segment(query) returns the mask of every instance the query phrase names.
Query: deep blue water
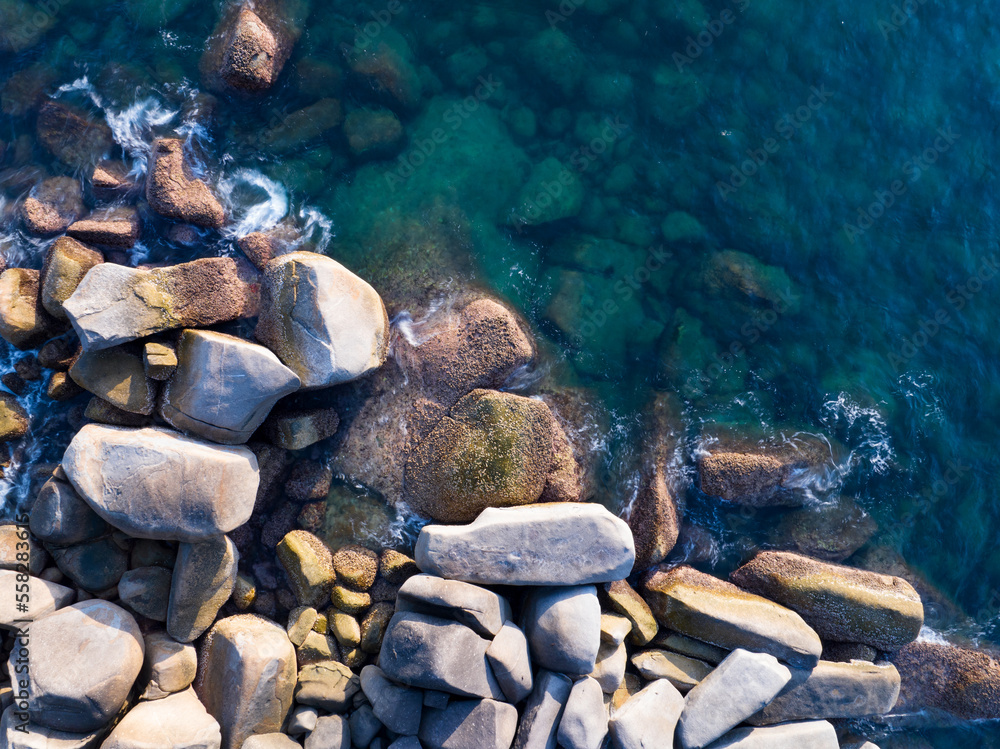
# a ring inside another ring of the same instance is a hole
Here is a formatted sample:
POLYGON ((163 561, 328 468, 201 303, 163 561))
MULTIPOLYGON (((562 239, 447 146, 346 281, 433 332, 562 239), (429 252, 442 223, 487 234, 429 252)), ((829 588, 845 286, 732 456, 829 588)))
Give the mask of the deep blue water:
MULTIPOLYGON (((317 2, 279 85, 258 100, 205 102, 197 61, 218 16, 215 2, 51 0, 21 19, 38 42, 0 59, 4 114, 0 139, 12 144, 33 132, 32 100, 10 78, 38 80, 31 89, 88 107, 111 124, 128 160, 141 172, 151 137, 175 132, 189 138, 239 220, 220 237, 207 237, 193 254, 232 253, 232 239, 290 216, 324 250, 367 278, 386 295, 392 316, 472 279, 506 298, 526 315, 558 361, 555 380, 587 387, 611 415, 606 436, 607 493, 613 502, 627 495, 629 459, 643 448, 642 412, 655 390, 678 393, 692 448, 704 423, 729 422, 773 434, 813 433, 842 444, 836 477, 817 491, 817 502, 853 497, 880 525, 873 543, 892 546, 965 614, 948 625, 964 637, 1000 641, 1000 565, 997 481, 1000 249, 997 245, 998 4, 913 0, 804 4, 790 0, 568 0, 557 2, 317 2), (349 157, 340 126, 290 145, 289 116, 323 98, 337 98, 345 110, 384 104, 397 111, 407 139, 399 154, 362 163, 349 157), (379 96, 346 74, 342 45, 384 40, 401 53, 419 82, 419 96, 409 108, 379 96), (713 283, 713 269, 726 262, 742 263, 756 284, 748 295, 713 283)), ((56 460, 68 437, 65 406, 46 404, 38 382, 30 387, 36 425, 9 476, 8 508, 27 493, 31 463, 56 460)), ((743 524, 689 489, 689 518, 721 539, 723 566, 766 530, 767 517, 743 524)), ((4 239, 10 264, 40 265, 43 245, 11 229, 4 239)), ((147 235, 131 260, 177 262, 193 253, 147 235)), ((995 732, 987 727, 960 745, 953 734, 930 737, 936 746, 985 746, 995 732)), ((6 159, 52 166, 30 139, 6 159)), ((17 0, 0 0, 0 18, 28 7, 17 0)), ((8 207, 19 192, 5 184, 8 207)))

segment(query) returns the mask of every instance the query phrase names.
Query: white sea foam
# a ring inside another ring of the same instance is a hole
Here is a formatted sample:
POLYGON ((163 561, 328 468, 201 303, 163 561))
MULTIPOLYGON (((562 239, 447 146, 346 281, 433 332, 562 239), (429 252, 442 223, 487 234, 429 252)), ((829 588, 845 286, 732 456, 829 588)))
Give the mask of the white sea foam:
POLYGON ((236 239, 254 232, 264 231, 273 227, 288 214, 289 206, 288 194, 284 186, 267 177, 258 171, 249 169, 239 169, 221 180, 217 188, 219 196, 229 207, 234 219, 223 231, 224 236, 236 239))

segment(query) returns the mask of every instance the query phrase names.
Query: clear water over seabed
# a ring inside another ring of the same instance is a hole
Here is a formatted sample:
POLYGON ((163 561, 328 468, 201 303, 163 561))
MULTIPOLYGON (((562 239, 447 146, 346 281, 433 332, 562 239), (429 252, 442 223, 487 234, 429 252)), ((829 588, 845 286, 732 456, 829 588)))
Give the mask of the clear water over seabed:
MULTIPOLYGON (((188 250, 147 234, 129 259, 157 263, 236 251, 231 240, 291 216, 315 244, 384 291, 392 316, 418 309, 470 279, 509 299, 532 323, 557 360, 549 376, 561 383, 586 386, 611 415, 602 442, 607 497, 628 501, 632 459, 648 442, 641 414, 656 389, 679 394, 692 455, 703 423, 732 422, 776 436, 810 432, 838 444, 836 467, 813 485, 817 505, 851 497, 880 525, 872 544, 894 547, 969 618, 954 635, 1000 643, 1000 508, 996 500, 1000 413, 998 320, 1000 277, 997 131, 1000 82, 1000 3, 944 0, 796 2, 792 0, 579 0, 523 2, 317 2, 279 85, 254 102, 205 101, 197 62, 217 19, 217 3, 158 0, 50 0, 25 17, 39 43, 0 60, 4 117, 0 137, 9 143, 32 131, 31 98, 45 92, 102 113, 138 172, 154 135, 187 136, 237 221, 188 250), (381 161, 351 159, 340 126, 299 141, 295 112, 324 98, 337 98, 345 109, 387 104, 401 117, 407 140, 400 153, 381 161), (383 39, 410 62, 420 97, 406 110, 345 74, 343 45, 362 44, 383 39), (744 288, 717 281, 733 266, 743 269, 744 288)), ((43 383, 29 385, 34 429, 7 472, 6 514, 28 493, 32 464, 56 461, 70 435, 66 407, 46 400, 43 383)), ((718 570, 729 569, 780 517, 722 510, 689 489, 687 519, 709 529, 720 543, 718 570)), ((0 238, 11 265, 39 266, 45 244, 12 231, 0 238)), ((1000 746, 996 727, 927 735, 935 746, 1000 746)), ((38 150, 27 160, 58 169, 38 150)), ((0 0, 0 13, 26 4, 0 0)), ((7 205, 19 195, 4 184, 7 205)), ((4 350, 7 371, 17 356, 4 350)))

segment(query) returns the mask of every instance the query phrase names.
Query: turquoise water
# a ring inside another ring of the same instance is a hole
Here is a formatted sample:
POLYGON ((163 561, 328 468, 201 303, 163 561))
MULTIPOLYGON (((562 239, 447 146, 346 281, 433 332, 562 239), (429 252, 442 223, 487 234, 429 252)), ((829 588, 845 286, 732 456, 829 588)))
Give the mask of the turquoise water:
MULTIPOLYGON (((161 262, 232 251, 232 239, 290 216, 321 248, 370 280, 384 294, 391 315, 419 312, 462 283, 475 282, 505 297, 531 321, 547 352, 547 378, 586 389, 607 412, 600 498, 617 503, 628 495, 634 460, 648 441, 641 415, 655 391, 679 394, 690 455, 704 423, 729 422, 775 435, 809 432, 839 443, 836 474, 816 490, 817 502, 853 497, 880 525, 872 543, 891 546, 963 613, 943 619, 939 628, 974 641, 1000 642, 1000 513, 997 506, 998 368, 997 123, 1000 47, 995 2, 968 4, 931 0, 806 5, 788 0, 568 0, 557 2, 335 2, 313 5, 303 36, 275 89, 254 101, 205 100, 197 62, 218 15, 215 3, 65 0, 36 5, 0 0, 0 16, 25 33, 25 50, 0 56, 4 116, 0 138, 10 144, 33 132, 33 96, 53 94, 105 116, 137 169, 153 136, 179 132, 190 139, 235 212, 238 223, 190 250, 147 235, 131 260, 161 262), (397 154, 377 160, 352 159, 339 124, 300 139, 301 108, 336 98, 344 110, 385 105, 398 113, 407 139, 397 154), (411 100, 405 106, 347 75, 343 49, 382 41, 400 55, 411 100)), ((57 460, 77 413, 46 403, 35 383, 28 393, 37 426, 8 475, 12 497, 27 494, 32 464, 57 460)), ((689 487, 688 520, 708 528, 720 542, 719 570, 731 566, 749 544, 763 542, 776 517, 723 512, 689 487)), ((42 246, 11 230, 4 240, 11 264, 39 265, 42 246)), ((39 148, 26 141, 5 158, 55 168, 39 148)), ((997 741, 988 727, 968 734, 968 747, 997 741)), ((952 733, 930 738, 935 746, 963 746, 952 733)), ((8 207, 20 194, 10 181, 4 187, 8 207)))

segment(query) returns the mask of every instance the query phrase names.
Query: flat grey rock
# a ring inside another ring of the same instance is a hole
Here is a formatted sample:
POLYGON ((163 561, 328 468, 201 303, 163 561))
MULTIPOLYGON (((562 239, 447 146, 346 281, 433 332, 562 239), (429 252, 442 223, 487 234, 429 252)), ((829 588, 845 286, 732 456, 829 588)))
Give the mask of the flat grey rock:
POLYGON ((673 746, 675 728, 684 705, 684 699, 676 689, 667 680, 657 680, 649 684, 631 697, 616 711, 609 724, 612 737, 618 749, 648 749, 652 747, 669 747, 673 746))
POLYGON ((187 437, 171 430, 159 428, 129 429, 91 423, 83 426, 73 438, 63 457, 62 466, 76 491, 104 520, 133 537, 194 542, 204 541, 228 532, 245 523, 252 513, 259 480, 257 460, 251 451, 243 447, 216 445, 187 437))
POLYGON ((397 684, 389 680, 381 669, 376 666, 369 665, 363 668, 360 675, 361 687, 371 704, 375 716, 390 730, 398 734, 415 735, 419 731, 423 709, 423 695, 419 690, 397 684))
POLYGON ((305 740, 305 749, 351 749, 351 736, 349 723, 344 717, 337 715, 319 717, 313 731, 309 733, 305 740))
POLYGON ((596 680, 605 694, 613 694, 623 682, 628 659, 627 649, 624 643, 617 645, 607 642, 601 642, 594 668, 588 676, 596 680))
POLYGON ((585 678, 576 682, 573 686, 560 721, 557 736, 558 745, 567 749, 600 749, 608 732, 608 715, 604 703, 604 693, 597 681, 591 678, 585 678))
POLYGON ((631 573, 635 555, 631 531, 626 523, 597 503, 551 503, 508 508, 490 508, 483 511, 472 524, 457 526, 427 525, 420 532, 415 551, 416 562, 422 571, 447 578, 482 584, 563 586, 606 582, 623 579, 631 573))
POLYGON ((540 669, 537 675, 534 688, 525 706, 518 729, 514 749, 546 749, 554 744, 560 720, 572 689, 572 682, 567 676, 540 669))
POLYGON ((452 621, 406 611, 394 613, 386 630, 379 656, 379 665, 389 678, 410 686, 443 691, 461 696, 503 699, 503 694, 486 658, 486 651, 491 643, 463 625, 452 621))
POLYGON ((406 580, 397 593, 396 611, 413 611, 439 617, 452 618, 470 628, 482 637, 492 638, 499 632, 505 621, 511 618, 511 608, 506 598, 479 586, 455 580, 450 580, 427 574, 419 574, 406 580))
POLYGON ((702 749, 763 708, 788 684, 792 677, 791 671, 770 655, 736 649, 688 693, 677 729, 677 735, 683 749, 702 749))
POLYGON ((173 747, 177 749, 219 749, 221 745, 220 725, 206 710, 193 691, 189 688, 159 700, 140 702, 129 710, 125 716, 115 727, 102 745, 100 749, 158 749, 162 747, 173 747))
POLYGON ((298 389, 300 381, 297 375, 287 367, 267 348, 235 337, 212 331, 184 330, 180 336, 177 347, 177 369, 165 386, 160 410, 165 420, 178 429, 222 444, 241 444, 246 442, 264 421, 277 401, 298 389))
POLYGON ((682 694, 686 694, 713 670, 713 666, 703 661, 666 650, 653 649, 636 653, 630 658, 633 665, 643 678, 650 681, 663 678, 669 680, 682 694))
POLYGON ((809 721, 807 722, 789 723, 771 727, 739 728, 728 733, 710 746, 710 749, 840 749, 835 728, 828 721, 809 721))
POLYGON ((510 749, 517 728, 518 716, 516 708, 508 704, 488 699, 478 700, 456 700, 443 710, 426 710, 419 730, 419 740, 425 749, 510 749))
POLYGON ((533 684, 532 667, 527 640, 524 631, 508 620, 492 641, 486 651, 487 658, 495 676, 508 702, 515 705, 525 699, 532 690, 533 684))
POLYGON ((522 626, 525 632, 535 665, 556 672, 577 675, 590 674, 594 669, 600 645, 600 631, 601 611, 595 587, 588 585, 579 586, 535 589, 526 596, 522 614, 522 626))
POLYGON ((168 633, 179 642, 192 642, 211 626, 223 604, 229 599, 235 585, 239 555, 233 542, 226 536, 218 536, 199 543, 180 543, 173 571, 166 624, 168 633))

